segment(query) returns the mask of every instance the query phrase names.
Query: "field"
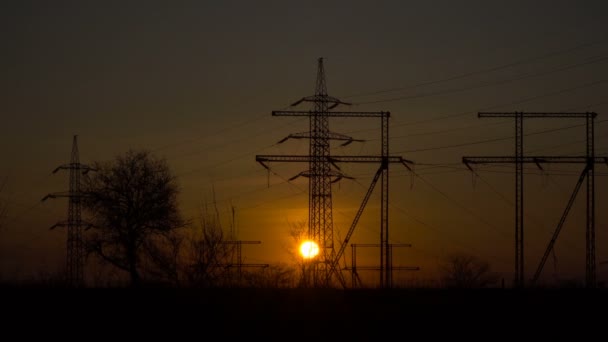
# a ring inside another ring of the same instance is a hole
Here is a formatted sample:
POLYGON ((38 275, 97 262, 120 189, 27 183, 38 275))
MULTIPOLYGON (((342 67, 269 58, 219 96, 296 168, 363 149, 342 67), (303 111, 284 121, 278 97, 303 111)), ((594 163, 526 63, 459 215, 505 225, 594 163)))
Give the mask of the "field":
POLYGON ((299 337, 333 334, 367 340, 377 334, 392 333, 404 335, 411 330, 428 329, 428 324, 440 324, 426 333, 438 333, 443 323, 450 326, 462 321, 467 324, 483 322, 506 327, 516 321, 525 325, 534 325, 536 321, 577 319, 589 314, 589 308, 603 309, 608 302, 608 291, 603 289, 593 290, 576 289, 530 290, 497 289, 477 290, 412 289, 378 290, 292 289, 86 289, 77 290, 4 288, 2 294, 3 310, 12 313, 9 320, 35 322, 57 326, 74 325, 91 328, 97 333, 122 330, 140 332, 147 335, 156 331, 173 331, 177 334, 189 332, 200 333, 209 329, 221 331, 229 336, 255 335, 268 337, 295 334, 299 337))

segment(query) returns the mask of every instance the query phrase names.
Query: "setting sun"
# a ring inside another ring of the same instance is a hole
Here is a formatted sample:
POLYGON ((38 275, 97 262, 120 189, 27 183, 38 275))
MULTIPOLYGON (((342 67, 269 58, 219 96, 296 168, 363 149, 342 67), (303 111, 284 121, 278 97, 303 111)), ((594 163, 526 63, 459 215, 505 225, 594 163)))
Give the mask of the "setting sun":
POLYGON ((300 252, 302 256, 306 259, 314 258, 319 252, 319 248, 317 244, 313 241, 306 241, 301 244, 300 248, 300 252))

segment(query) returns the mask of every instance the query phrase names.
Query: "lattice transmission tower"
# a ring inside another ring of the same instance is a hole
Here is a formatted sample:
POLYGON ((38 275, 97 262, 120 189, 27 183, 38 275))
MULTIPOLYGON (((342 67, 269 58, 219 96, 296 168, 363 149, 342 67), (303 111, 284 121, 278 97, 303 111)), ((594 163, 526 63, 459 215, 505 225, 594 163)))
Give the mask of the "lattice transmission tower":
POLYGON ((328 95, 323 60, 319 57, 318 62, 315 94, 299 100, 291 105, 296 106, 304 102, 312 103, 312 109, 307 111, 273 111, 272 116, 303 116, 309 118, 309 132, 291 134, 279 143, 292 139, 309 139, 309 155, 257 155, 256 160, 268 169, 267 162, 291 162, 308 163, 308 169, 289 180, 302 176, 309 178, 309 205, 308 238, 319 245, 320 254, 310 268, 312 286, 321 287, 330 285, 332 274, 336 275, 341 284, 345 287, 345 282, 341 273, 337 268, 337 262, 342 254, 371 192, 379 178, 381 178, 381 230, 380 283, 384 288, 391 285, 390 261, 388 243, 388 163, 401 163, 406 165, 411 162, 400 157, 389 156, 388 135, 388 126, 389 112, 353 112, 331 111, 338 106, 350 104, 328 95), (344 178, 350 178, 341 171, 337 164, 342 162, 355 163, 372 163, 380 165, 379 169, 345 239, 336 254, 334 240, 334 232, 332 208, 332 184, 344 178), (344 146, 359 140, 348 136, 330 131, 328 122, 331 117, 381 118, 381 154, 376 156, 331 156, 329 143, 333 140, 342 141, 344 146))
POLYGON ((49 198, 67 197, 69 201, 68 204, 68 216, 67 220, 58 222, 49 229, 59 227, 67 227, 66 262, 66 280, 68 285, 74 287, 80 287, 84 286, 84 246, 82 233, 85 225, 82 219, 81 214, 81 203, 84 195, 81 191, 81 175, 93 170, 93 168, 80 163, 77 139, 77 135, 74 135, 70 163, 59 166, 52 172, 55 173, 61 170, 70 170, 69 185, 69 191, 53 193, 47 195, 41 200, 44 201, 49 198))

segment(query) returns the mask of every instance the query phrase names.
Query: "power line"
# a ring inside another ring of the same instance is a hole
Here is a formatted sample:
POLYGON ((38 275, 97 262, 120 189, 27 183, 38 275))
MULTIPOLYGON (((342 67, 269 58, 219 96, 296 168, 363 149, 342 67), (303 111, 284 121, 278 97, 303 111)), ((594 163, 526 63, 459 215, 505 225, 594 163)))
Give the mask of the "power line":
MULTIPOLYGON (((557 95, 590 87, 608 82, 608 80, 601 80, 599 81, 595 81, 576 86, 529 97, 496 105, 488 106, 475 110, 469 110, 440 116, 432 118, 413 121, 393 124, 392 127, 398 127, 418 125, 445 119, 450 119, 476 113, 482 111, 492 110, 505 107, 529 102, 543 98, 557 95)), ((363 129, 354 131, 347 132, 348 134, 370 131, 374 129, 363 129)))
POLYGON ((484 219, 462 204, 455 200, 450 196, 446 193, 438 188, 425 178, 415 172, 413 172, 415 176, 422 180, 426 184, 434 190, 440 194, 449 201, 466 212, 472 216, 476 218, 481 222, 495 230, 503 236, 508 238, 505 232, 501 231, 500 229, 484 219))
MULTIPOLYGON (((505 137, 489 139, 471 142, 467 143, 447 145, 428 148, 416 149, 399 151, 395 153, 410 153, 427 151, 459 147, 468 146, 487 143, 492 142, 508 140, 514 139, 511 135, 510 137, 505 137)), ((529 136, 547 133, 563 130, 579 127, 586 126, 583 124, 577 124, 579 125, 574 125, 552 129, 550 129, 528 133, 522 136, 529 136)), ((600 123, 608 121, 608 120, 601 120, 595 123, 600 123)))
MULTIPOLYGON (((201 137, 196 137, 180 141, 175 143, 164 145, 152 150, 154 152, 155 152, 175 147, 190 143, 197 141, 201 139, 205 139, 222 134, 230 130, 246 126, 252 123, 260 120, 266 116, 264 115, 258 115, 249 120, 246 120, 241 122, 215 131, 211 133, 205 135, 201 137)), ((286 106, 284 109, 288 108, 290 106, 286 106)))
MULTIPOLYGON (((507 198, 505 195, 498 191, 495 187, 491 185, 489 181, 479 175, 475 172, 475 177, 476 177, 482 181, 489 189, 497 195, 505 202, 509 205, 513 207, 515 207, 515 203, 507 198)), ((545 232, 549 233, 549 235, 552 235, 550 231, 546 231, 546 228, 541 222, 540 220, 533 216, 528 213, 526 213, 523 215, 534 223, 539 227, 545 229, 545 232)), ((565 244, 569 245, 572 249, 574 249, 572 245, 569 242, 565 244)))
MULTIPOLYGON (((395 139, 408 138, 419 136, 425 136, 450 132, 455 131, 460 131, 464 129, 483 127, 496 126, 504 125, 511 122, 511 120, 505 120, 503 121, 495 122, 479 124, 471 124, 463 126, 450 128, 439 130, 419 133, 399 136, 391 136, 391 139, 395 139)), ((582 106, 572 107, 564 111, 569 111, 577 109, 585 108, 589 108, 600 105, 608 103, 608 102, 604 101, 594 105, 586 106, 582 106)), ((365 141, 374 141, 379 139, 368 139, 365 141)), ((580 140, 584 142, 586 140, 580 140)), ((416 164, 420 165, 419 163, 416 164)))
POLYGON ((436 80, 423 82, 407 86, 354 94, 348 96, 344 96, 344 98, 349 98, 362 97, 398 91, 447 82, 461 79, 505 69, 543 59, 567 53, 591 46, 600 44, 606 41, 606 39, 602 39, 597 41, 588 43, 579 44, 575 46, 536 56, 519 60, 514 62, 504 64, 488 68, 477 70, 436 80))
MULTIPOLYGON (((254 189, 250 191, 240 192, 226 199, 218 200, 215 202, 227 202, 254 193, 263 191, 271 187, 274 187, 278 185, 287 184, 294 186, 292 182, 272 170, 268 171, 282 179, 284 181, 278 183, 270 184, 266 187, 259 189, 254 189)), ((418 169, 418 174, 423 175, 432 175, 445 173, 464 172, 470 172, 469 168, 452 166, 450 165, 459 165, 462 163, 442 164, 417 163, 416 165, 432 165, 436 168, 449 168, 453 170, 442 172, 429 173, 419 172, 427 169, 418 169)), ((551 172, 545 172, 544 175, 553 176, 568 176, 577 174, 578 173, 554 170, 551 172)), ((484 169, 478 169, 477 172, 504 174, 512 174, 514 171, 495 171, 484 169)), ((233 177, 226 177, 215 181, 224 181, 248 177, 251 175, 249 174, 246 175, 233 177)), ((369 173, 363 174, 354 174, 353 177, 364 177, 374 175, 369 173)), ((507 167, 504 165, 484 165, 490 168, 499 167, 507 167)), ((538 175, 538 172, 526 172, 525 175, 538 175)), ((269 201, 265 201, 258 205, 250 206, 252 208, 257 207, 263 203, 274 202, 274 200, 269 201)), ((608 176, 608 174, 598 173, 595 176, 608 176)), ((294 195, 300 195, 307 192, 299 188, 297 189, 303 192, 294 195)), ((293 195, 282 197, 281 199, 293 197, 293 195)), ((536 168, 531 168, 528 170, 536 170, 536 168)), ((19 216, 27 214, 25 212, 19 216)), ((242 209, 247 209, 250 207, 246 207, 242 209)), ((40 204, 36 204, 33 206, 37 206, 40 204)), ((400 177, 397 175, 393 177, 400 177)), ((257 173, 259 171, 253 171, 257 173)))
MULTIPOLYGON (((204 137, 205 138, 213 136, 218 135, 229 130, 245 126, 262 118, 261 116, 254 118, 226 128, 222 129, 204 137)), ((557 70, 549 71, 552 72, 560 71, 575 67, 592 63, 600 62, 608 59, 608 57, 601 57, 603 58, 596 59, 589 61, 581 63, 566 66, 561 68, 557 70)), ((157 151, 181 145, 192 142, 199 139, 190 139, 177 143, 163 146, 154 150, 157 151)), ((176 158, 193 155, 204 152, 203 150, 197 152, 193 152, 178 156, 176 158)), ((259 133, 236 141, 238 141, 242 141, 262 134, 267 131, 267 129, 259 133)), ((211 147, 218 148, 226 146, 235 142, 235 140, 227 143, 211 147)), ((525 78, 535 76, 548 73, 546 72, 537 74, 529 75, 522 77, 525 78)), ((492 109, 496 107, 494 105, 493 107, 481 109, 483 110, 492 109)), ((461 114, 469 114, 468 110, 467 112, 461 114)), ((393 126, 401 126, 397 124, 393 126)), ((583 45, 589 45, 588 43, 583 45)), ((284 125, 278 126, 283 127, 284 125)), ((523 78, 518 78, 518 80, 523 78)), ((277 127, 272 129, 279 128, 277 127)))
POLYGON ((509 79, 491 82, 485 82, 473 86, 461 88, 456 88, 421 94, 410 95, 380 100, 377 100, 354 103, 355 105, 374 104, 421 98, 442 95, 488 87, 510 83, 530 78, 543 76, 554 73, 572 69, 578 67, 601 62, 608 60, 608 56, 600 56, 589 61, 573 64, 566 65, 546 71, 526 74, 524 75, 509 79))
MULTIPOLYGON (((542 173, 534 172, 524 172, 523 175, 546 176, 573 176, 578 174, 575 172, 549 172, 543 171, 542 173)), ((430 175, 447 174, 459 172, 470 172, 470 169, 460 168, 462 169, 457 169, 445 171, 430 172, 424 173, 420 174, 426 175, 430 175)), ((499 174, 513 174, 515 171, 503 171, 481 170, 477 170, 477 172, 481 172, 499 174)), ((608 173, 596 173, 595 176, 604 177, 608 176, 608 173)))
POLYGON ((249 191, 241 192, 231 197, 224 199, 207 202, 204 204, 213 204, 233 201, 234 199, 249 195, 249 194, 258 193, 266 190, 272 187, 287 184, 299 191, 299 193, 292 194, 275 199, 270 200, 261 202, 254 205, 247 206, 239 208, 242 210, 250 209, 258 207, 263 204, 268 203, 301 195, 307 193, 307 190, 302 189, 284 177, 274 171, 270 169, 267 171, 282 179, 282 182, 271 184, 269 182, 268 186, 260 189, 253 189, 249 191))
POLYGON ((237 156, 217 163, 211 166, 202 167, 196 168, 177 174, 177 176, 184 176, 199 172, 203 170, 207 170, 219 167, 220 166, 230 163, 236 160, 251 156, 254 153, 260 152, 276 145, 277 144, 272 144, 256 150, 242 154, 241 154, 237 156))
MULTIPOLYGON (((272 130, 276 130, 280 128, 288 126, 293 125, 293 123, 285 123, 283 124, 263 129, 256 133, 248 136, 242 137, 244 138, 230 140, 226 142, 213 145, 207 146, 203 149, 197 151, 186 153, 169 158, 169 160, 174 160, 178 158, 186 157, 196 155, 202 153, 208 152, 210 150, 217 150, 224 147, 240 142, 244 141, 260 136, 265 133, 272 130)), ((295 121, 298 122, 304 119, 300 119, 295 121)), ((275 144, 268 146, 271 147, 277 145, 275 144)))
MULTIPOLYGON (((455 127, 439 130, 419 133, 406 135, 396 136, 391 136, 392 140, 398 139, 409 138, 420 136, 427 136, 436 134, 440 134, 455 131, 460 131, 464 129, 474 128, 503 125, 511 122, 509 121, 503 121, 501 122, 495 122, 479 124, 473 124, 459 127, 455 127)), ((367 139, 367 141, 375 141, 380 139, 367 139)))
POLYGON ((18 214, 12 217, 7 218, 7 219, 5 223, 8 227, 8 225, 17 221, 27 214, 41 205, 41 203, 38 199, 38 201, 24 210, 22 211, 18 214))
MULTIPOLYGON (((406 217, 415 222, 435 232, 439 236, 443 237, 447 235, 451 235, 451 233, 446 233, 446 231, 442 230, 412 214, 403 208, 402 208, 391 203, 389 203, 389 206, 402 212, 406 217)), ((467 250, 472 251, 478 256, 480 256, 483 254, 478 250, 470 246, 466 246, 460 242, 459 244, 452 234, 452 239, 448 239, 447 242, 454 244, 454 245, 467 250)), ((495 255, 492 255, 491 257, 507 265, 506 261, 499 258, 495 255)), ((364 188, 366 187, 355 179, 355 183, 364 188)), ((367 229, 373 232, 378 232, 366 226, 363 226, 367 229)), ((397 243, 400 241, 390 240, 397 243)))
MULTIPOLYGON (((518 104, 549 96, 556 95, 566 92, 576 90, 590 86, 607 82, 608 80, 593 82, 561 90, 519 100, 504 104, 486 107, 479 110, 488 110, 506 106, 507 105, 518 104)), ((475 111, 468 111, 449 115, 435 118, 394 125, 392 126, 399 126, 412 125, 434 121, 452 117, 460 116, 469 114, 475 111)), ((249 154, 244 154, 239 157, 220 162, 210 168, 214 168, 228 163, 241 158, 247 157, 249 154)), ((204 168, 198 168, 179 174, 182 176, 197 172, 204 168)), ((277 144, 272 144, 258 151, 275 146, 277 144)), ((366 129, 364 130, 355 131, 350 133, 368 131, 372 129, 366 129)), ((606 102, 600 102, 598 105, 604 104, 606 102)))
MULTIPOLYGON (((398 136, 391 136, 392 140, 396 139, 409 138, 420 136, 426 136, 430 135, 446 133, 454 131, 460 131, 464 129, 493 126, 498 126, 506 124, 511 122, 509 119, 504 121, 494 122, 488 123, 478 124, 471 124, 458 127, 453 127, 445 129, 433 131, 422 132, 413 134, 409 134, 398 136)), ((569 111, 581 109, 585 109, 594 107, 608 103, 608 101, 604 101, 592 105, 571 107, 564 111, 569 111)), ((369 131, 367 129, 359 131, 352 131, 348 133, 353 133, 365 131, 369 131)), ((368 139, 365 141, 375 141, 379 139, 368 139)), ((473 113, 473 111, 471 111, 466 114, 473 113)), ((419 165, 421 164, 417 163, 419 165)))
MULTIPOLYGON (((291 181, 282 176, 271 169, 268 171, 284 181, 278 183, 270 184, 266 187, 238 193, 228 198, 214 201, 211 203, 216 203, 229 202, 235 199, 255 193, 261 192, 269 188, 285 184, 288 184, 297 189, 300 193, 291 194, 275 199, 265 201, 252 205, 244 207, 241 207, 241 210, 256 208, 264 204, 276 202, 276 201, 302 195, 307 193, 307 190, 299 188, 291 181)), ((464 167, 458 167, 448 166, 451 164, 417 164, 420 165, 434 165, 434 167, 448 167, 454 169, 453 171, 471 172, 470 170, 464 167)), ((374 174, 365 173, 367 174, 357 174, 352 176, 361 177, 370 176, 374 174)), ((513 173, 506 171, 498 171, 495 173, 513 173)), ((479 172, 494 172, 487 170, 479 170, 479 172)), ((555 174, 556 175, 570 175, 575 173, 564 174, 555 174)), ((462 163, 454 163, 450 165, 459 165, 462 163)), ((425 174, 420 172, 417 172, 420 176, 425 174)), ((355 180, 356 184, 363 185, 355 180)), ((244 177, 246 176, 236 177, 234 179, 244 177)), ((224 180, 232 179, 234 178, 226 178, 224 180)), ((493 167, 502 167, 500 166, 490 166, 493 167)), ((530 174, 537 174, 535 173, 527 173, 530 174)), ((393 177, 400 177, 398 175, 393 177)), ((401 176, 407 176, 406 174, 401 176)), ((554 175, 554 173, 549 174, 554 175)))

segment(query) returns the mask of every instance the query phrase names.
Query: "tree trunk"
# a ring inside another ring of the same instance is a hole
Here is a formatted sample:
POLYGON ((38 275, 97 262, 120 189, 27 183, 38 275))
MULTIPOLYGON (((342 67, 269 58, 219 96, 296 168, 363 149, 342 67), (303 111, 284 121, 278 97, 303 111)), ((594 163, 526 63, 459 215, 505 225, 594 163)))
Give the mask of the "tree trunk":
POLYGON ((128 251, 127 251, 129 267, 129 271, 131 279, 131 286, 136 288, 141 286, 141 278, 138 271, 137 266, 137 255, 136 251, 135 244, 129 244, 128 251))
POLYGON ((130 267, 131 285, 132 287, 136 287, 136 288, 141 286, 141 279, 139 274, 135 263, 131 263, 130 267))

